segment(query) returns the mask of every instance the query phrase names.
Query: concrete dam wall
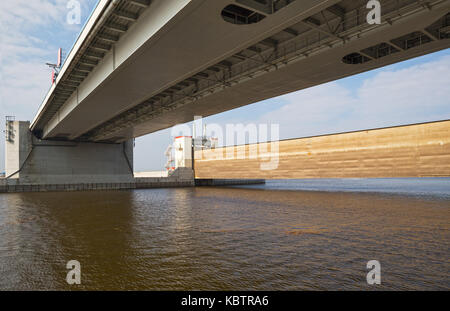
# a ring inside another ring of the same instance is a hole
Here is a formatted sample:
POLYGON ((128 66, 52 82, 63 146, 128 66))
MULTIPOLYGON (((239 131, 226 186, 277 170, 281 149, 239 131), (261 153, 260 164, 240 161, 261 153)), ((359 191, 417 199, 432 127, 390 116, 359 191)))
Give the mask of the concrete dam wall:
POLYGON ((402 177, 443 177, 450 176, 450 121, 427 123, 353 132, 287 140, 278 142, 254 144, 196 151, 194 157, 195 178, 202 179, 293 179, 316 178, 379 178, 402 177))

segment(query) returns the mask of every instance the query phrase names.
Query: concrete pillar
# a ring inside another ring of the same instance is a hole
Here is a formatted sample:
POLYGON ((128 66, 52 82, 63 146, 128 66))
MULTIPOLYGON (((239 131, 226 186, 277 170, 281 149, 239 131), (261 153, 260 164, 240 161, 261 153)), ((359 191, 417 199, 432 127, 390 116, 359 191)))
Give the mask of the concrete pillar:
POLYGON ((126 183, 134 181, 133 170, 133 141, 128 141, 120 144, 86 143, 55 141, 46 141, 37 139, 29 130, 29 122, 13 121, 13 132, 12 139, 6 141, 6 176, 10 179, 16 179, 19 184, 63 184, 86 183, 126 183))
POLYGON ((14 121, 6 121, 6 131, 5 154, 5 177, 8 177, 16 179, 20 177, 20 168, 24 165, 25 161, 31 150, 31 135, 28 134, 29 130, 30 122, 14 121))
POLYGON ((175 138, 174 146, 175 150, 175 167, 176 169, 181 168, 192 168, 192 137, 188 136, 181 136, 175 138))

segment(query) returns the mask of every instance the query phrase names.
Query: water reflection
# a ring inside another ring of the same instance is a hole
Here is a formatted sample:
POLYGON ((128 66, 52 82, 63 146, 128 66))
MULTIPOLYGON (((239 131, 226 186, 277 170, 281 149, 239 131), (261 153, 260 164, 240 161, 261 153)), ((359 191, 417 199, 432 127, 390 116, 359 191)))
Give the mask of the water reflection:
POLYGON ((370 289, 365 280, 367 260, 376 259, 382 263, 382 289, 449 289, 449 253, 450 201, 442 198, 425 198, 385 194, 226 188, 187 188, 105 192, 35 193, 0 195, 0 289, 73 289, 212 290, 225 289, 260 290, 343 289, 370 289), (75 287, 65 284, 66 264, 72 258, 81 262, 82 286, 75 287))

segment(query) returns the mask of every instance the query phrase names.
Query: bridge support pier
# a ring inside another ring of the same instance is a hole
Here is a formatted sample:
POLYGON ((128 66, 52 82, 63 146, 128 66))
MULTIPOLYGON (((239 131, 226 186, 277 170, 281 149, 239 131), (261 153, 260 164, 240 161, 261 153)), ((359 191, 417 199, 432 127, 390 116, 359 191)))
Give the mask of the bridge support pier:
POLYGON ((52 184, 123 183, 134 182, 133 169, 133 140, 118 144, 91 143, 38 140, 29 130, 30 122, 18 121, 8 121, 7 127, 11 132, 7 136, 5 149, 6 153, 5 159, 6 179, 8 184, 52 184))

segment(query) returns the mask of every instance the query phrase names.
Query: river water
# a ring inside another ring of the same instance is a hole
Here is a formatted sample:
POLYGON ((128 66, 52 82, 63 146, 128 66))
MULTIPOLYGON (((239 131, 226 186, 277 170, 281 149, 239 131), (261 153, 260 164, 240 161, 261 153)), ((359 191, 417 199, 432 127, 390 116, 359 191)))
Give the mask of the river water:
POLYGON ((409 179, 273 181, 263 185, 239 187, 192 188, 89 192, 0 194, 0 290, 64 290, 68 289, 131 290, 374 290, 450 289, 450 179, 409 179), (81 263, 81 285, 68 285, 66 281, 66 263, 75 259, 81 263), (381 265, 381 285, 368 285, 366 279, 368 260, 378 260, 381 265))

